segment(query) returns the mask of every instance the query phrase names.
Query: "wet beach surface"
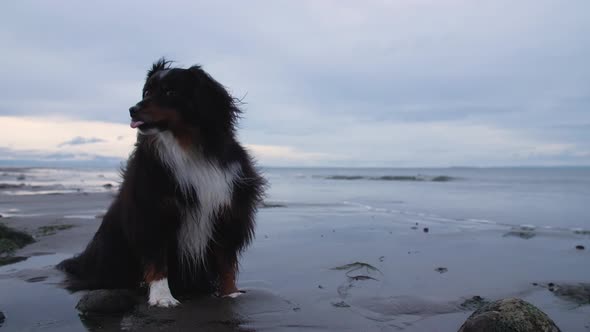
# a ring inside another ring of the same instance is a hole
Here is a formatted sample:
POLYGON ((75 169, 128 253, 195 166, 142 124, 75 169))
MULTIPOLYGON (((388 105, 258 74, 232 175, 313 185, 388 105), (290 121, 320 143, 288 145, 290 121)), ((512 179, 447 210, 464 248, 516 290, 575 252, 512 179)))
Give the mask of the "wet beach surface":
MULTIPOLYGON (((590 331, 590 234, 587 229, 553 228, 455 220, 451 222, 426 216, 395 214, 386 209, 370 209, 361 204, 351 204, 339 198, 302 201, 281 196, 281 183, 259 214, 256 240, 243 256, 238 286, 247 292, 236 299, 210 297, 180 298, 183 305, 174 309, 147 308, 144 299, 130 311, 120 315, 80 315, 75 307, 84 292, 71 294, 60 287, 61 273, 53 268, 56 263, 82 250, 99 226, 100 216, 108 208, 114 188, 106 188, 92 192, 69 192, 57 194, 0 195, 0 222, 35 235, 36 242, 14 253, 28 259, 0 267, 0 309, 6 317, 0 329, 8 331, 31 330, 49 331, 186 329, 214 331, 456 331, 468 316, 483 303, 507 297, 519 297, 534 304, 550 316, 563 331, 590 331)), ((390 197, 391 204, 403 204, 398 197, 390 197)), ((327 188, 315 187, 320 193, 327 188)))

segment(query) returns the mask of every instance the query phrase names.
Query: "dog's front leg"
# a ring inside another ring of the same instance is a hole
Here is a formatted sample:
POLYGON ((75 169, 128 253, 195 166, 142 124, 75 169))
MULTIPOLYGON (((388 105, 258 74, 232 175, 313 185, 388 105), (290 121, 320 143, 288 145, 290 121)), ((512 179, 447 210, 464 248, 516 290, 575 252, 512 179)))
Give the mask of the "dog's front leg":
POLYGON ((148 263, 145 268, 144 279, 149 288, 149 298, 148 302, 150 306, 167 307, 173 307, 181 303, 176 299, 175 299, 171 293, 167 276, 167 268, 165 264, 160 264, 148 263))
POLYGON ((238 290, 236 283, 237 275, 238 271, 237 260, 235 255, 228 254, 218 247, 217 249, 216 256, 217 269, 219 274, 218 277, 218 295, 225 297, 230 297, 234 298, 243 293, 238 290))

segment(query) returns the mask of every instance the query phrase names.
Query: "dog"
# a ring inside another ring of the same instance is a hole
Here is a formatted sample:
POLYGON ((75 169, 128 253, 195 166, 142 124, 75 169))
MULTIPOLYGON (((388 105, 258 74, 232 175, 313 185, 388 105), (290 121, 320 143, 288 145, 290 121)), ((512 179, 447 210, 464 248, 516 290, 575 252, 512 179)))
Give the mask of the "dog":
POLYGON ((149 289, 148 302, 150 306, 169 307, 179 305, 178 296, 194 292, 205 292, 234 297, 240 294, 236 285, 239 256, 253 239, 257 207, 261 202, 266 184, 250 155, 236 139, 235 127, 241 113, 239 101, 199 66, 193 66, 187 69, 172 67, 171 62, 163 58, 153 64, 147 75, 141 100, 129 109, 131 119, 130 126, 138 131, 137 141, 122 173, 122 183, 96 234, 82 253, 60 263, 57 267, 67 273, 66 287, 72 291, 90 289, 136 288, 144 284, 149 289))

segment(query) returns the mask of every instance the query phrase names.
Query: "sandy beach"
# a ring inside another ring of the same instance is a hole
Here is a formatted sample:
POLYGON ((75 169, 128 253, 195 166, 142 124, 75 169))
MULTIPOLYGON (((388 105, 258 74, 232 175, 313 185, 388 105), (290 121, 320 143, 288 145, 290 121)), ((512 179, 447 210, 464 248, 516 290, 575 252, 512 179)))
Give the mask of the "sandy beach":
POLYGON ((105 188, 101 191, 52 194, 2 195, 0 199, 0 223, 35 235, 36 242, 17 251, 14 255, 28 258, 20 262, 0 267, 0 309, 6 317, 1 331, 39 330, 48 331, 181 329, 217 331, 456 331, 470 314, 483 302, 514 296, 533 303, 549 315, 563 331, 590 331, 590 235, 584 230, 515 227, 499 224, 437 221, 433 218, 408 218, 388 212, 327 200, 306 204, 283 200, 270 201, 259 211, 256 240, 243 256, 238 286, 247 292, 236 299, 222 299, 214 297, 181 298, 182 305, 174 309, 147 308, 143 302, 123 315, 81 317, 75 307, 83 292, 71 294, 58 285, 64 276, 52 267, 63 259, 81 251, 99 226, 100 216, 108 207, 115 188, 105 188), (576 249, 581 244, 586 250, 576 249))

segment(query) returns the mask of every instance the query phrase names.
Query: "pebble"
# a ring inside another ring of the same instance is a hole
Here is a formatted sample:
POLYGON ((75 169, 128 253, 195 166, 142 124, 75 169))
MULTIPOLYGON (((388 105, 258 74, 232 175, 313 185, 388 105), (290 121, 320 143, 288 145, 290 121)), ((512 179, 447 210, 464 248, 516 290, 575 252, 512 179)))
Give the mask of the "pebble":
POLYGON ((427 227, 426 227, 422 230, 426 233, 430 232, 429 231, 429 228, 427 227))
POLYGON ((575 249, 576 248, 578 250, 583 250, 586 248, 582 245, 576 245, 575 249))
POLYGON ((447 272, 448 270, 447 268, 443 267, 439 267, 435 269, 435 271, 441 273, 441 274, 447 272))

